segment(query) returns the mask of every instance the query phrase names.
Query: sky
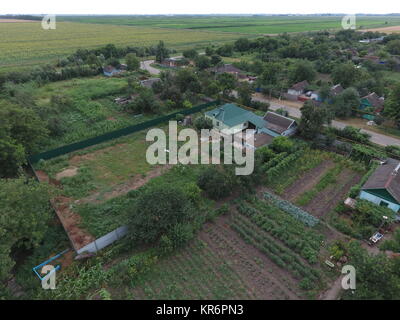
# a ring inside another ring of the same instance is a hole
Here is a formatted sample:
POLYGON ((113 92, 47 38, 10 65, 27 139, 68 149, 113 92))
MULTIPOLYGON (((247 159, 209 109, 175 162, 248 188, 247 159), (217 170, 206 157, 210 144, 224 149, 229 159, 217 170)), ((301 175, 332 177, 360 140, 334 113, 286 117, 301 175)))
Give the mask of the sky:
POLYGON ((234 1, 230 0, 198 0, 194 1, 186 0, 151 0, 147 1, 139 0, 114 0, 110 1, 88 0, 2 0, 0 7, 0 14, 211 14, 215 13, 222 14, 243 14, 247 13, 258 14, 265 14, 269 13, 273 14, 286 13, 298 14, 317 13, 372 13, 379 14, 400 12, 400 6, 398 0, 363 1, 357 0, 337 0, 333 1, 313 0, 281 0, 277 1, 259 0, 234 1))

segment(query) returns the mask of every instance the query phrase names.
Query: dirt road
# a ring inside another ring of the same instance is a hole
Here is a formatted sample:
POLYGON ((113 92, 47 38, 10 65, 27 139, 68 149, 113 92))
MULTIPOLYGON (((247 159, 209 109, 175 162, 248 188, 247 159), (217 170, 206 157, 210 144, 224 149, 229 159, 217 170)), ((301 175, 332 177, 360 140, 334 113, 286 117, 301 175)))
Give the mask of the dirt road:
MULTIPOLYGON (((275 110, 282 108, 288 111, 290 116, 297 118, 301 118, 301 113, 300 109, 286 104, 284 100, 278 103, 274 101, 270 101, 259 93, 253 94, 253 100, 257 101, 266 102, 271 102, 270 109, 275 110)), ((368 133, 371 137, 371 142, 375 143, 382 146, 393 145, 400 146, 400 139, 399 139, 381 134, 368 130, 362 129, 361 132, 368 133)), ((333 120, 331 124, 332 126, 341 129, 348 125, 339 121, 333 120)))

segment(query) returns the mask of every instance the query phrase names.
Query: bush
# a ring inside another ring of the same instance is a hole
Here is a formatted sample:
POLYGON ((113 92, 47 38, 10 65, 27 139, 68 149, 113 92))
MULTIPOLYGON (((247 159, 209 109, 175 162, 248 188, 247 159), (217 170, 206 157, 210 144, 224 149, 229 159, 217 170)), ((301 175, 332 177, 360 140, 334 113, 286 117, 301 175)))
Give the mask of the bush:
POLYGON ((130 236, 135 242, 142 243, 150 243, 156 241, 164 235, 168 234, 179 224, 189 223, 195 221, 195 212, 193 204, 183 190, 175 186, 164 184, 159 185, 151 185, 141 191, 135 200, 134 206, 130 211, 129 223, 130 231, 130 236))
POLYGON ((230 178, 225 173, 213 166, 205 169, 201 172, 197 180, 197 184, 207 195, 209 197, 216 200, 223 198, 229 195, 233 188, 233 184, 230 178))
POLYGON ((195 119, 194 124, 194 125, 197 130, 206 129, 211 129, 213 128, 213 124, 211 119, 203 117, 199 117, 195 119))

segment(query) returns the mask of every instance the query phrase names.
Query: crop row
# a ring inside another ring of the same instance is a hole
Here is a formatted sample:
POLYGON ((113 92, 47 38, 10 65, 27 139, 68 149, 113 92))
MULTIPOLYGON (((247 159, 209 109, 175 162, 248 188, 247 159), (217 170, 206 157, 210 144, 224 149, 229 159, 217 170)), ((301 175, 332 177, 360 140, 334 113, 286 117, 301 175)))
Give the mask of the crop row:
POLYGON ((302 222, 308 226, 313 227, 319 223, 319 220, 305 211, 295 206, 289 202, 282 199, 274 195, 267 192, 264 192, 264 198, 272 203, 282 210, 292 215, 293 217, 302 222))
POLYGON ((265 234, 255 233, 254 230, 255 225, 244 217, 240 215, 236 215, 233 221, 232 228, 240 234, 243 239, 263 252, 271 260, 280 267, 289 271, 296 279, 306 279, 315 284, 320 278, 319 272, 303 263, 293 252, 293 251, 279 244, 272 238, 265 234))
MULTIPOLYGON (((280 220, 279 215, 275 215, 276 212, 281 210, 276 210, 272 207, 261 212, 246 204, 242 204, 238 206, 238 211, 246 216, 259 227, 263 230, 267 232, 275 238, 280 240, 291 249, 300 255, 312 264, 317 263, 319 251, 323 237, 323 236, 314 231, 308 230, 301 223, 293 224, 289 221, 284 221, 280 220)), ((286 216, 291 217, 286 214, 286 216)))

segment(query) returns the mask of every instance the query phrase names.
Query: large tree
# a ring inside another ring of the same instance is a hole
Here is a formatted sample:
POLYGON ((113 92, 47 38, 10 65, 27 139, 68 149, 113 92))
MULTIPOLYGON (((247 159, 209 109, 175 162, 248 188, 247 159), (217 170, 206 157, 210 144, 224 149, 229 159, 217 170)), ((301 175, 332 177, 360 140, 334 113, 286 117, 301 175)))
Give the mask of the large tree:
POLYGON ((294 83, 306 80, 310 82, 310 81, 314 80, 316 76, 316 72, 314 67, 312 63, 306 60, 300 60, 294 64, 295 65, 291 67, 290 74, 290 80, 294 83))
POLYGON ((306 101, 301 109, 300 109, 302 114, 300 123, 299 128, 300 133, 304 138, 309 139, 313 139, 322 131, 323 125, 330 122, 330 118, 328 110, 323 106, 318 106, 311 101, 306 101))
POLYGON ((347 118, 351 116, 353 112, 353 110, 358 108, 360 104, 360 98, 358 93, 356 89, 352 88, 346 88, 340 95, 336 96, 334 100, 332 105, 330 105, 335 116, 342 118, 347 118))
POLYGON ((156 61, 160 63, 165 59, 169 57, 169 53, 167 47, 166 49, 165 45, 163 41, 160 41, 157 46, 156 49, 156 61))
POLYGON ((23 247, 28 249, 39 245, 43 238, 46 231, 51 214, 49 200, 52 194, 52 189, 46 184, 42 184, 32 179, 26 179, 24 176, 16 179, 0 179, 0 235, 1 239, 0 250, 0 280, 4 280, 9 276, 9 272, 14 264, 14 262, 10 255, 12 249, 23 247))
POLYGON ((389 95, 385 102, 384 111, 385 114, 387 115, 397 123, 400 128, 400 85, 399 83, 395 85, 389 93, 389 95))
POLYGON ((139 60, 134 53, 130 53, 126 55, 125 60, 126 58, 127 69, 130 71, 135 71, 139 69, 140 67, 140 62, 139 60))
POLYGON ((344 299, 381 300, 396 300, 400 299, 400 257, 389 258, 383 253, 376 255, 370 255, 356 240, 349 243, 348 254, 350 258, 348 264, 354 266, 356 273, 356 289, 346 291, 343 297, 344 299))
POLYGON ((136 243, 151 243, 156 241, 164 235, 168 234, 178 225, 188 224, 194 220, 196 212, 192 203, 186 193, 180 188, 175 186, 162 184, 152 184, 139 192, 134 205, 130 211, 129 224, 131 232, 130 236, 136 243))
POLYGON ((32 109, 26 108, 3 101, 0 104, 0 163, 2 164, 0 167, 0 177, 9 177, 15 175, 19 166, 25 162, 24 159, 26 155, 38 151, 38 148, 47 136, 48 132, 46 128, 47 123, 43 122, 32 109))
POLYGON ((346 62, 348 63, 343 63, 338 65, 333 69, 332 76, 333 82, 336 84, 340 84, 344 87, 346 88, 351 86, 355 84, 356 82, 360 80, 362 75, 359 69, 357 69, 355 65, 351 62, 346 62))

